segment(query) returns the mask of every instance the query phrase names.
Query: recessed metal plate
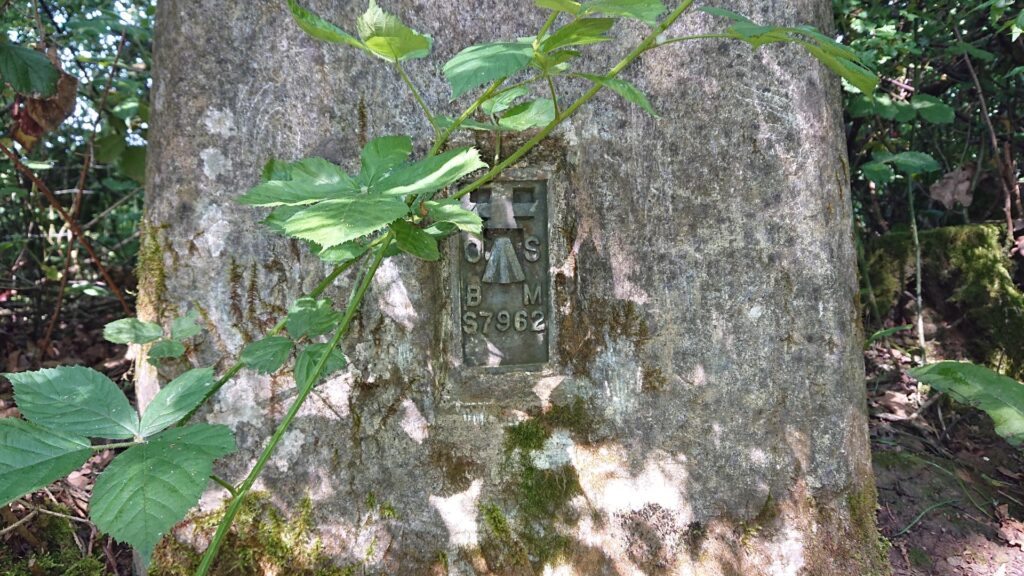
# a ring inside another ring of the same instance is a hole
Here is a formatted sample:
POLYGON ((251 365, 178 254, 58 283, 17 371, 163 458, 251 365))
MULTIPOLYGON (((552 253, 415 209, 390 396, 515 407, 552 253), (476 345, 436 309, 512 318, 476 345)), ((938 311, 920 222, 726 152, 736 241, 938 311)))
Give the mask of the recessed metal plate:
POLYGON ((459 283, 459 329, 462 335, 463 361, 466 366, 500 366, 541 364, 547 362, 550 319, 547 206, 545 181, 504 181, 493 183, 472 192, 463 199, 464 207, 478 213, 484 221, 482 238, 463 233, 460 237, 460 250, 458 255, 459 283))

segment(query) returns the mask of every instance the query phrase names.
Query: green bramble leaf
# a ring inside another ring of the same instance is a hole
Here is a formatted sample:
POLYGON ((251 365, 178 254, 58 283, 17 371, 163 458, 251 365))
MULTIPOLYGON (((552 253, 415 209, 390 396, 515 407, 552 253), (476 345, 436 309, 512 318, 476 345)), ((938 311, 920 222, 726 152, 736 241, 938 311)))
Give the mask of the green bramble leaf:
POLYGON ((163 330, 161 326, 154 323, 141 321, 135 318, 125 318, 106 324, 103 334, 106 340, 114 343, 125 344, 132 343, 141 345, 163 337, 163 330))
POLYGON ((996 432, 1011 444, 1017 447, 1024 445, 1024 384, 979 365, 967 362, 944 361, 911 369, 908 374, 921 382, 948 394, 957 401, 974 406, 986 412, 994 420, 996 432))
POLYGON ((402 164, 408 159, 412 152, 412 139, 407 136, 385 136, 369 141, 363 149, 361 156, 361 170, 358 180, 361 185, 370 187, 393 168, 402 164))
POLYGON ((105 375, 87 367, 75 366, 63 366, 31 372, 4 374, 13 384, 16 404, 25 418, 38 425, 74 435, 114 439, 134 438, 140 432, 138 416, 119 387, 105 375))
POLYGON ((554 120, 556 115, 554 104, 551 99, 544 98, 522 103, 507 110, 499 121, 499 126, 512 131, 522 131, 534 128, 546 126, 554 120))
POLYGON ((141 419, 140 436, 147 437, 154 435, 171 426, 189 414, 200 405, 214 385, 214 373, 212 367, 188 370, 163 387, 147 407, 141 419))
POLYGON ((698 8, 699 11, 704 12, 710 15, 729 19, 738 22, 751 22, 748 18, 735 12, 720 8, 707 6, 698 8))
POLYGON ((404 220, 397 220, 389 225, 395 234, 397 247, 402 251, 424 260, 435 261, 440 259, 440 253, 437 244, 437 240, 423 230, 404 220))
POLYGON ((442 71, 451 86, 453 100, 478 87, 515 74, 529 66, 534 56, 533 37, 513 42, 503 42, 475 45, 462 50, 445 64, 442 71))
POLYGON ((0 508, 21 496, 34 491, 66 476, 83 465, 92 454, 88 439, 45 428, 14 418, 1 418, 0 423, 0 508))
POLYGON ((440 201, 429 201, 423 202, 430 217, 435 223, 451 223, 461 230, 476 235, 482 235, 482 220, 478 214, 462 207, 458 200, 444 200, 440 201))
POLYGON ((60 73, 43 52, 5 42, 0 42, 0 81, 9 84, 16 92, 26 95, 35 95, 41 97, 49 97, 55 92, 60 73))
POLYGON ((651 25, 657 24, 658 19, 666 10, 665 5, 659 0, 592 0, 582 5, 582 14, 590 14, 597 13, 630 18, 639 20, 651 25))
POLYGON ((598 43, 612 39, 605 35, 615 23, 615 19, 609 18, 581 18, 560 28, 542 42, 541 47, 542 52, 551 52, 565 47, 598 43))
MULTIPOLYGON (((316 384, 311 379, 313 371, 329 348, 327 344, 318 343, 308 345, 299 353, 295 363, 294 374, 296 385, 301 388, 316 384)), ((330 349, 330 355, 324 371, 318 380, 318 382, 338 371, 344 369, 347 363, 344 356, 338 348, 330 349)))
POLYGON ((358 192, 358 184, 338 166, 322 158, 312 156, 290 164, 277 162, 264 168, 264 175, 271 178, 238 197, 237 201, 242 204, 273 207, 282 206, 298 206, 311 204, 322 201, 347 197, 358 192))
POLYGON ((285 221, 275 223, 286 235, 315 242, 326 249, 354 240, 382 229, 391 222, 408 214, 410 207, 399 197, 375 195, 359 195, 351 197, 327 200, 301 210, 291 215, 285 221))
POLYGON ((173 319, 171 327, 171 338, 180 342, 184 340, 200 334, 203 329, 196 323, 200 316, 196 310, 191 310, 184 316, 173 319))
POLYGON ((150 347, 147 356, 147 360, 150 364, 155 366, 159 365, 159 361, 163 359, 176 358, 181 357, 186 351, 183 343, 175 340, 164 339, 157 342, 150 347))
POLYGON ((304 297, 297 300, 290 309, 286 321, 286 327, 290 335, 296 340, 303 337, 316 337, 331 331, 341 319, 342 315, 333 309, 330 302, 326 300, 319 300, 309 297, 304 297))
POLYGON ((512 106, 516 100, 528 94, 530 88, 523 86, 509 89, 483 102, 480 107, 481 111, 489 116, 499 114, 512 106))
MULTIPOLYGON (((459 125, 459 130, 494 131, 503 131, 505 130, 496 124, 486 122, 482 122, 468 118, 459 125)), ((445 116, 435 116, 435 120, 441 129, 448 129, 456 122, 453 118, 445 116)))
POLYGON ((941 169, 941 165, 931 156, 925 153, 912 151, 897 154, 887 160, 903 172, 910 175, 937 171, 941 169))
POLYGON ((577 15, 581 8, 581 3, 571 0, 535 0, 535 5, 538 7, 552 10, 565 12, 573 15, 577 15))
MULTIPOLYGON (((488 166, 479 158, 479 152, 474 148, 459 148, 395 169, 387 176, 379 181, 371 190, 384 196, 399 197, 429 193, 442 189, 470 173, 488 166)), ((389 223, 405 214, 390 218, 389 223)))
POLYGON ((280 369, 288 359, 292 348, 292 341, 282 336, 267 336, 259 340, 247 344, 242 350, 240 361, 247 367, 265 374, 270 374, 280 369))
POLYGON ((920 94, 914 96, 911 101, 912 107, 922 119, 934 124, 949 124, 953 122, 955 118, 955 110, 937 98, 926 94, 920 94))
POLYGON ((362 50, 366 50, 365 46, 355 38, 321 17, 299 5, 295 0, 288 0, 288 5, 293 18, 301 29, 314 38, 324 41, 339 44, 345 44, 362 50))
POLYGON ((369 245, 353 241, 349 241, 327 249, 323 249, 313 244, 316 248, 314 252, 320 259, 326 262, 339 264, 347 262, 356 258, 367 252, 369 245))
POLYGON ((658 117, 658 115, 650 103, 646 95, 638 88, 634 85, 624 80, 588 74, 581 74, 579 75, 594 82, 605 86, 627 100, 639 106, 653 117, 658 117))
POLYGON ((894 180, 895 176, 893 169, 887 164, 883 162, 874 161, 866 163, 861 166, 861 172, 866 179, 877 184, 886 184, 894 180))
POLYGON ((117 540, 135 547, 147 563, 156 543, 195 506, 210 480, 213 461, 236 450, 234 438, 227 426, 199 424, 164 431, 118 455, 96 480, 90 505, 90 517, 99 529, 117 540))
POLYGON ((432 40, 430 36, 419 33, 404 25, 397 17, 382 10, 375 0, 370 0, 367 11, 357 20, 357 31, 367 49, 374 54, 390 62, 397 62, 409 59, 422 58, 430 54, 432 46, 432 40))

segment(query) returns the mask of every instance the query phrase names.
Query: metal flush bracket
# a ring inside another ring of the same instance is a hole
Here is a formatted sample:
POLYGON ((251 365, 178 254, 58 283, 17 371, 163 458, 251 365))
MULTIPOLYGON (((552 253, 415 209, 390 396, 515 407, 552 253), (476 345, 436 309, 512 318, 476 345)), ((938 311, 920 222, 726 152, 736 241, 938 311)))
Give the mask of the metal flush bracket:
POLYGON ((476 212, 484 221, 482 238, 462 232, 459 243, 458 266, 459 297, 457 315, 457 327, 461 332, 463 364, 470 367, 483 366, 491 367, 542 364, 548 361, 550 312, 549 297, 550 276, 549 271, 547 187, 544 180, 494 182, 473 192, 463 200, 463 206, 476 212))

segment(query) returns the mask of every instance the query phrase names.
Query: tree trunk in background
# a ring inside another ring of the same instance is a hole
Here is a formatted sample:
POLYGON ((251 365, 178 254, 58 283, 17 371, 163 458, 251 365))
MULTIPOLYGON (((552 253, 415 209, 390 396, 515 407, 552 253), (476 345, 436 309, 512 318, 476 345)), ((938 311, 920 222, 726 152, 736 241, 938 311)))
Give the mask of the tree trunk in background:
MULTIPOLYGON (((352 364, 346 374, 320 385, 259 482, 275 505, 292 512, 307 495, 326 551, 341 565, 362 563, 373 574, 814 574, 886 574, 874 524, 875 501, 866 424, 849 193, 837 79, 795 47, 765 47, 755 54, 743 45, 713 41, 675 45, 648 53, 624 74, 648 93, 661 118, 653 119, 609 92, 598 97, 510 175, 547 184, 550 357, 541 369, 491 370, 464 366, 458 333, 459 248, 454 240, 441 264, 396 257, 382 266, 344 348, 352 364), (369 495, 394 509, 396 517, 367 508, 369 495)), ((263 214, 232 201, 256 182, 266 159, 322 155, 355 171, 361 140, 411 132, 424 148, 431 132, 396 75, 380 61, 308 38, 290 21, 284 1, 159 1, 147 207, 140 270, 142 315, 165 320, 195 306, 213 328, 190 354, 192 363, 230 365, 245 342, 260 337, 327 269, 296 243, 278 238, 257 223, 263 214)), ((449 99, 439 66, 470 43, 535 34, 544 17, 530 2, 390 0, 382 6, 436 39, 434 57, 408 66, 434 108, 441 110, 449 99)), ((219 467, 233 481, 244 475, 295 393, 291 378, 243 372, 201 414, 204 419, 233 427, 241 450, 219 467)), ((738 1, 725 4, 763 23, 828 25, 832 9, 828 0, 738 1)), ((352 31, 364 2, 310 0, 308 6, 352 31)), ((676 27, 680 34, 722 29, 724 22, 692 13, 676 27)), ((590 70, 606 70, 629 46, 602 45, 590 70)), ((143 372, 138 395, 145 400, 157 390, 156 374, 143 372)), ((641 26, 619 24, 626 42, 641 39, 641 26)), ((329 294, 343 307, 352 275, 329 294)), ((213 510, 224 492, 211 488, 202 506, 213 510)))

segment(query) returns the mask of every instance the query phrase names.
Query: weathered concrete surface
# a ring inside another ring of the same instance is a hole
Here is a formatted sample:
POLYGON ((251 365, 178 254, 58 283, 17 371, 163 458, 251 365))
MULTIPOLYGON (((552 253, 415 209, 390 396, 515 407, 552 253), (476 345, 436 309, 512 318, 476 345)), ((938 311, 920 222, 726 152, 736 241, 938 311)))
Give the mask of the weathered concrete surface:
MULTIPOLYGON (((423 264, 402 256, 383 265, 346 347, 351 371, 323 385, 309 403, 260 481, 285 511, 310 496, 326 550, 342 565, 364 565, 370 574, 883 574, 877 546, 863 394, 848 186, 836 79, 794 47, 769 47, 753 55, 746 47, 717 42, 670 46, 648 54, 625 74, 648 93, 662 117, 655 120, 610 94, 602 94, 516 170, 522 177, 548 177, 551 215, 552 361, 540 372, 491 373, 460 367, 454 336, 451 263, 423 264), (381 514, 383 502, 398 515, 381 514)), ((326 271, 298 245, 272 236, 256 223, 262 215, 231 200, 255 183, 266 159, 321 154, 355 170, 361 139, 411 131, 425 148, 430 132, 395 74, 378 61, 306 38, 289 20, 283 1, 162 0, 159 5, 142 287, 144 315, 167 317, 195 304, 215 328, 189 360, 228 365, 244 343, 269 328, 292 299, 313 287, 326 271)), ((441 110, 449 100, 439 65, 468 43, 533 34, 543 17, 527 3, 392 1, 384 5, 436 39, 435 56, 408 66, 431 104, 441 110)), ((235 429, 241 450, 220 466, 226 478, 243 476, 293 395, 291 379, 243 372, 202 415, 235 429)), ((745 1, 722 3, 764 22, 824 24, 831 14, 826 0, 745 1)), ((321 0, 309 6, 351 29, 364 3, 321 0)), ((706 15, 690 15, 676 29, 681 35, 722 27, 706 15)), ((595 72, 613 62, 629 46, 609 44, 596 51, 595 72)), ((140 396, 155 392, 155 374, 143 374, 140 396)), ((224 494, 212 489, 202 503, 209 511, 224 494)), ((641 27, 626 25, 624 41, 638 41, 641 27)), ((352 279, 346 277, 333 294, 341 302, 352 279)))

